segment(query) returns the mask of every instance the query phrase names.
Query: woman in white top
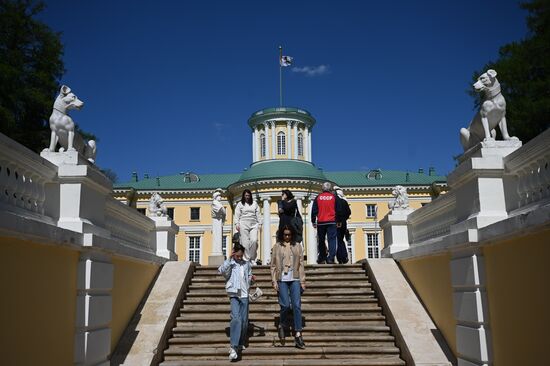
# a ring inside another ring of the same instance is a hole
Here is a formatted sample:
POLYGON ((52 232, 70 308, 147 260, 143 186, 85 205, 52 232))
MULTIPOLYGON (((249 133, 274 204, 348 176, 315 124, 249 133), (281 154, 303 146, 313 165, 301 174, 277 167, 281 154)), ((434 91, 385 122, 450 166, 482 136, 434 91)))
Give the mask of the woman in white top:
POLYGON ((258 231, 261 225, 260 209, 256 202, 253 201, 251 191, 246 188, 243 192, 241 200, 237 205, 235 211, 235 219, 236 229, 239 233, 240 237, 240 242, 245 249, 244 259, 250 261, 254 264, 256 263, 258 242, 258 231))

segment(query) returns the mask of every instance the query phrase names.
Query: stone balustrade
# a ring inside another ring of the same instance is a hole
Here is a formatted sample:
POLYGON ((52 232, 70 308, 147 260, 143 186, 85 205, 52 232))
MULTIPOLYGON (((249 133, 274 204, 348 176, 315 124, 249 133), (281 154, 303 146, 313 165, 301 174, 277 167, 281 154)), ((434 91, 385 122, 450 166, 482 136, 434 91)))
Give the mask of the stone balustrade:
POLYGON ((110 232, 112 237, 128 245, 139 247, 154 253, 156 249, 155 242, 155 222, 146 216, 140 213, 135 209, 121 203, 110 196, 106 202, 105 221, 105 228, 110 232))
POLYGON ((56 211, 47 209, 46 200, 47 185, 55 181, 57 173, 57 167, 53 164, 39 156, 34 152, 4 135, 0 133, 0 204, 8 210, 15 210, 19 212, 25 212, 43 221, 52 222, 53 218, 49 217, 54 213, 47 211, 56 211))
POLYGON ((510 212, 538 202, 545 201, 550 198, 550 128, 530 141, 524 146, 510 154, 504 158, 505 172, 509 179, 505 183, 507 186, 507 207, 510 212))
POLYGON ((429 204, 413 212, 408 216, 409 236, 409 242, 412 244, 424 242, 434 238, 440 237, 450 233, 451 225, 455 224, 457 219, 455 214, 456 200, 456 195, 452 191, 440 196, 429 204))

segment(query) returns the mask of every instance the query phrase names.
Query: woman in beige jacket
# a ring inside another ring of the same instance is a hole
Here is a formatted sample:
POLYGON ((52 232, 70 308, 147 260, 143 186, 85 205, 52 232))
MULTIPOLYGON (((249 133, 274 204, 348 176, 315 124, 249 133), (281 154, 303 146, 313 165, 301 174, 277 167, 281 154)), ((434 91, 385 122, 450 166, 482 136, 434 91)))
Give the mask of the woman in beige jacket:
POLYGON ((285 330, 288 326, 287 315, 292 304, 294 322, 295 344, 297 348, 304 349, 305 345, 302 336, 301 294, 306 289, 303 249, 301 245, 295 242, 295 237, 293 229, 286 224, 278 233, 278 239, 272 250, 271 261, 271 274, 273 287, 278 293, 278 300, 280 307, 280 321, 278 334, 282 344, 284 344, 285 330))

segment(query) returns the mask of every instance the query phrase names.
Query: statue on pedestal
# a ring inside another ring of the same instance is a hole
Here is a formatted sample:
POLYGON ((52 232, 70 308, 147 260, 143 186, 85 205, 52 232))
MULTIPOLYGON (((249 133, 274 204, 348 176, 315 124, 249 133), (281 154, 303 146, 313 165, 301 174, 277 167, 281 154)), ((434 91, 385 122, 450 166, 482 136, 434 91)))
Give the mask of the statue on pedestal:
POLYGON ((483 94, 482 102, 479 110, 470 123, 469 127, 460 129, 460 135, 461 141, 464 151, 466 151, 480 142, 491 142, 495 141, 497 125, 499 127, 504 140, 519 141, 517 137, 511 137, 508 132, 506 117, 506 102, 501 92, 500 84, 496 77, 498 73, 491 69, 479 76, 477 82, 473 84, 475 91, 483 94))
POLYGON ((155 193, 151 196, 149 204, 149 216, 154 217, 166 217, 167 215, 167 209, 163 202, 163 201, 162 197, 157 193, 155 193))
POLYGON ((222 255, 222 247, 223 227, 226 217, 226 211, 225 207, 221 204, 221 190, 217 190, 213 195, 213 199, 211 208, 212 220, 212 237, 213 239, 212 256, 222 255))
POLYGON ((407 209, 409 206, 409 201, 407 192, 406 188, 400 185, 396 185, 392 191, 392 193, 394 197, 388 204, 388 208, 392 210, 401 209, 407 209))
POLYGON ((80 110, 84 104, 71 90, 68 86, 62 84, 59 94, 54 103, 52 112, 48 122, 51 130, 50 145, 43 151, 48 152, 54 152, 57 144, 61 145, 59 152, 70 151, 77 151, 85 157, 90 163, 95 163, 96 151, 96 144, 94 140, 85 141, 77 132, 75 123, 68 113, 69 110, 80 110))

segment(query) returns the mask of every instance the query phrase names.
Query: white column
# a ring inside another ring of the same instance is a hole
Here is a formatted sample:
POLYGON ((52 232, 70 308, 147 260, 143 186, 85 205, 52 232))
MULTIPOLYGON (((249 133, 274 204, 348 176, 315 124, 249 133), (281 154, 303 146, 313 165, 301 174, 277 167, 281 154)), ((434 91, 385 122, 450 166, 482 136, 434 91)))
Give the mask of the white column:
POLYGON ((253 128, 252 131, 252 160, 254 163, 257 159, 256 152, 256 145, 257 141, 256 136, 256 128, 253 128))
POLYGON ((317 261, 317 257, 318 253, 317 248, 317 238, 316 231, 311 223, 311 213, 313 204, 313 200, 311 200, 308 205, 308 208, 305 216, 306 216, 304 221, 307 222, 307 239, 306 243, 307 249, 307 264, 315 264, 317 261))
POLYGON ((270 196, 260 196, 263 201, 263 215, 262 236, 263 234, 262 241, 262 263, 267 265, 270 261, 270 257, 272 244, 271 241, 271 223, 270 200, 270 196))
POLYGON ((458 365, 483 365, 492 364, 492 356, 490 328, 489 322, 484 258, 480 251, 474 249, 452 254, 450 265, 451 269, 451 280, 453 288, 453 308, 456 321, 456 342, 458 365))
POLYGON ((308 161, 313 161, 312 156, 311 136, 311 127, 308 127, 307 131, 308 149, 308 161))
POLYGON ((273 121, 271 123, 271 131, 272 149, 272 159, 276 159, 277 154, 276 143, 276 123, 277 122, 273 121))
POLYGON ((293 152, 293 157, 294 159, 298 159, 298 122, 294 122, 293 127, 294 132, 294 136, 293 141, 294 141, 293 152))
POLYGON ((77 269, 77 290, 74 351, 74 358, 75 364, 90 365, 107 365, 111 346, 111 330, 110 325, 112 318, 112 302, 111 291, 113 287, 113 279, 114 267, 109 257, 99 254, 85 252, 81 254, 77 269))
POLYGON ((287 158, 290 159, 291 159, 291 126, 292 122, 291 121, 287 121, 287 135, 285 140, 287 152, 287 158))
POLYGON ((261 143, 259 138, 260 136, 259 126, 257 125, 254 130, 255 141, 256 157, 254 161, 259 161, 260 159, 261 153, 260 151, 261 143))

